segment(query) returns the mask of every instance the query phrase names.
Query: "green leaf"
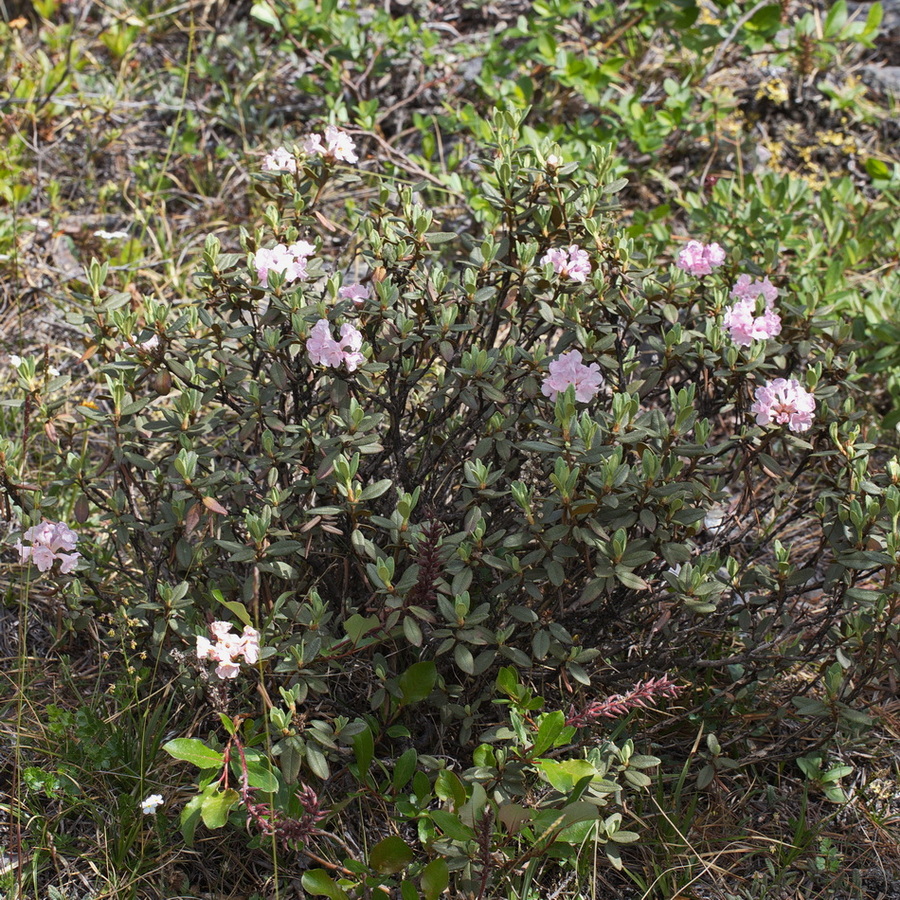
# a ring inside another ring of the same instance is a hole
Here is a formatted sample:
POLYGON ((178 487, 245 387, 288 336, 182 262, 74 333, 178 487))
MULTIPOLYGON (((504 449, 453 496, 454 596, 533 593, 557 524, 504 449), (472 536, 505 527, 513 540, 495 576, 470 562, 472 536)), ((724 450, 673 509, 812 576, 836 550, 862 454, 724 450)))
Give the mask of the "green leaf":
POLYGON ((403 789, 412 777, 418 758, 415 748, 408 748, 399 758, 395 766, 392 781, 394 789, 398 791, 403 789))
POLYGON ((324 780, 330 777, 330 769, 326 758, 322 752, 311 742, 307 744, 305 752, 306 761, 311 771, 316 775, 324 780))
POLYGON ((413 851, 398 835, 393 835, 384 839, 371 848, 368 860, 369 864, 373 869, 381 874, 390 875, 398 873, 404 869, 413 860, 413 851))
POLYGON ((760 33, 774 33, 779 28, 781 23, 782 9, 780 4, 774 3, 763 7, 749 19, 745 26, 748 31, 760 33))
POLYGON ((631 831, 624 830, 620 830, 610 835, 610 839, 618 843, 632 843, 639 840, 639 834, 631 831))
POLYGON ((264 0, 259 0, 253 4, 250 10, 250 16, 262 24, 267 25, 277 30, 281 30, 281 24, 279 18, 268 1, 264 0))
POLYGON ((435 793, 438 798, 444 801, 451 801, 457 810, 464 805, 466 801, 466 792, 465 787, 457 775, 450 770, 444 769, 438 773, 435 782, 435 793))
POLYGON ((560 761, 552 760, 539 760, 535 765, 541 770, 553 788, 561 793, 569 793, 584 777, 592 778, 599 775, 597 770, 588 760, 574 759, 560 761))
POLYGON ((358 614, 354 614, 347 619, 343 624, 344 629, 353 644, 358 645, 363 636, 370 632, 379 626, 380 622, 377 616, 372 616, 365 618, 358 614))
POLYGON ((262 758, 254 760, 247 759, 247 769, 248 781, 251 786, 267 793, 274 793, 278 791, 278 781, 274 774, 270 771, 268 760, 262 758))
POLYGON ((437 809, 429 812, 430 817, 446 836, 454 840, 463 841, 467 841, 475 839, 475 833, 470 827, 463 825, 458 816, 445 810, 437 809))
POLYGON ((437 900, 449 885, 449 871, 447 863, 444 859, 438 858, 428 863, 422 870, 420 881, 425 900, 437 900))
POLYGON ((454 660, 461 670, 467 674, 473 675, 475 671, 474 658, 470 650, 465 645, 460 643, 455 646, 454 651, 454 660))
POLYGON ((399 678, 398 683, 401 693, 401 706, 425 700, 431 693, 437 677, 436 665, 433 661, 427 660, 412 664, 399 678))
POLYGON ((650 587, 648 583, 639 576, 621 566, 617 566, 615 570, 616 578, 626 587, 633 590, 646 590, 650 587))
POLYGON ((161 748, 176 759, 186 761, 202 769, 220 768, 224 763, 224 755, 220 752, 207 747, 203 742, 197 739, 181 738, 169 741, 161 748))
POLYGON ((848 10, 846 0, 837 0, 831 7, 825 19, 823 27, 823 33, 826 38, 831 38, 837 36, 846 23, 848 16, 848 10))
POLYGON ((870 177, 877 179, 886 179, 890 178, 890 170, 886 164, 881 160, 873 158, 868 158, 865 163, 865 168, 870 177))
POLYGON ((354 738, 353 743, 358 770, 359 777, 364 777, 368 772, 374 757, 374 738, 370 727, 366 726, 363 731, 359 732, 354 738))
POLYGON ((189 848, 193 846, 196 827, 200 820, 201 816, 201 805, 203 800, 202 796, 198 795, 191 798, 182 810, 180 816, 180 828, 186 844, 189 848))
POLYGON ((361 491, 357 498, 360 501, 365 501, 377 498, 383 494, 392 487, 393 483, 391 479, 383 479, 367 487, 361 491))
POLYGON ((239 802, 240 797, 237 791, 233 789, 226 789, 225 791, 208 794, 202 797, 201 808, 201 818, 208 829, 215 829, 223 827, 227 821, 229 812, 239 802))
POLYGON ((565 723, 565 714, 558 710, 547 714, 542 718, 534 744, 530 752, 531 757, 540 757, 553 746, 556 739, 563 730, 565 723))
POLYGON ((314 895, 325 896, 333 900, 349 900, 348 895, 337 885, 324 869, 310 869, 302 874, 301 883, 305 891, 314 895))

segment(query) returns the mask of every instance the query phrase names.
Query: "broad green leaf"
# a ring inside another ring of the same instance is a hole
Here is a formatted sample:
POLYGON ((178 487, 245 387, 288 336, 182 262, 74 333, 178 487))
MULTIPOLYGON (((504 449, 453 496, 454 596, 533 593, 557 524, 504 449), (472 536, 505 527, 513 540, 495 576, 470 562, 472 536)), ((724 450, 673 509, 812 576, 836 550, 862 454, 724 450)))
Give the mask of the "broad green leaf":
POLYGON ((470 828, 461 822, 458 815, 449 812, 445 810, 437 809, 429 812, 430 817, 446 836, 454 840, 462 841, 466 841, 475 839, 475 832, 470 828))
POLYGON ((428 863, 423 869, 420 877, 420 881, 425 900, 437 900, 449 885, 449 870, 445 859, 437 858, 428 863))
POLYGON ((398 791, 403 789, 412 777, 418 758, 417 751, 413 748, 408 748, 399 758, 395 766, 392 781, 393 787, 398 791))
POLYGON ((594 766, 586 760, 572 759, 560 761, 543 759, 536 761, 535 765, 544 775, 553 788, 562 793, 569 793, 582 778, 589 777, 595 777, 599 774, 594 766))
POLYGON ((462 808, 466 801, 466 792, 465 787, 457 775, 450 770, 444 769, 438 773, 435 782, 435 793, 438 798, 445 801, 451 801, 456 809, 462 808))
POLYGON ((556 739, 562 731, 565 725, 565 714, 558 710, 547 714, 542 718, 534 744, 530 752, 533 757, 540 757, 553 746, 556 739))
POLYGON ((413 663, 399 678, 398 682, 401 693, 401 706, 407 705, 424 700, 430 695, 435 683, 437 675, 435 663, 430 660, 413 663))
POLYGON ((186 761, 202 769, 218 768, 224 764, 224 755, 220 752, 207 747, 203 742, 197 739, 179 738, 170 741, 163 746, 164 750, 176 759, 186 761))
POLYGON ((248 611, 245 605, 237 601, 227 601, 220 589, 214 589, 211 593, 214 599, 216 600, 238 618, 243 625, 248 626, 252 626, 252 620, 248 611))
POLYGON ((247 767, 248 781, 251 786, 267 793, 274 793, 278 791, 278 781, 274 774, 270 771, 268 760, 262 758, 254 760, 247 759, 247 767))
POLYGON ((307 764, 313 773, 324 780, 330 777, 330 768, 325 756, 319 748, 310 741, 306 747, 305 755, 307 764))
POLYGON ((221 828, 226 824, 229 812, 239 802, 240 797, 237 791, 233 789, 226 789, 225 791, 212 793, 202 797, 201 808, 201 817, 207 828, 214 829, 221 828))
POLYGON ((310 869, 303 873, 301 880, 302 887, 310 894, 327 897, 331 900, 349 900, 348 895, 336 884, 324 869, 310 869))
POLYGON ((413 860, 413 851, 398 835, 392 835, 379 842, 370 849, 368 860, 369 864, 373 869, 381 874, 389 875, 399 873, 413 860))
POLYGON ((191 798, 182 810, 180 816, 180 828, 186 844, 189 848, 193 846, 196 827, 200 820, 201 816, 201 805, 203 800, 202 796, 198 795, 191 798))
POLYGON ((379 626, 380 622, 377 616, 373 616, 365 618, 357 614, 353 614, 343 623, 345 631, 353 644, 358 645, 363 636, 370 632, 379 626))
POLYGON ((259 0, 253 4, 250 10, 251 17, 263 24, 271 27, 277 30, 281 30, 281 23, 275 11, 267 0, 259 0))

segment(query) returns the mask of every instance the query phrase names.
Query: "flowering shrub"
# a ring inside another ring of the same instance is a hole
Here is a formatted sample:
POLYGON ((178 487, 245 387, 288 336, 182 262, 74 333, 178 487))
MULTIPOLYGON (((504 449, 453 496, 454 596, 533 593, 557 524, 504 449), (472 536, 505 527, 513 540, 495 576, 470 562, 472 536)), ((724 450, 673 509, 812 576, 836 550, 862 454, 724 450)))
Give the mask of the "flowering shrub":
MULTIPOLYGON (((212 739, 178 738, 168 750, 201 770, 197 794, 181 815, 184 832, 245 821, 320 859, 304 842, 352 827, 350 814, 387 817, 387 837, 359 859, 343 844, 327 845, 346 882, 339 889, 324 868, 305 875, 307 889, 327 893, 397 887, 426 876, 463 894, 490 883, 499 895, 525 859, 548 853, 564 865, 592 835, 615 866, 637 834, 622 827, 621 794, 646 789, 656 758, 604 733, 604 718, 636 714, 656 698, 691 707, 691 684, 746 701, 799 660, 827 661, 838 649, 868 666, 879 615, 888 600, 870 576, 896 559, 900 469, 871 469, 852 405, 854 360, 843 324, 785 302, 777 315, 768 308, 774 282, 791 297, 789 261, 696 241, 656 262, 616 226, 609 199, 621 186, 603 149, 583 171, 547 173, 555 147, 521 148, 519 119, 501 112, 480 169, 479 213, 442 221, 428 200, 373 173, 337 174, 333 161, 357 162, 341 136, 327 131, 290 179, 262 176, 266 228, 242 234, 242 253, 227 253, 209 237, 193 301, 174 311, 148 300, 140 312, 105 295, 103 266, 92 265, 90 326, 110 395, 108 412, 83 410, 84 422, 109 429, 114 465, 94 474, 68 456, 65 476, 114 521, 107 542, 141 588, 133 608, 184 687, 210 698, 212 739), (371 179, 368 209, 323 210, 332 188, 344 178, 371 179), (748 318, 749 350, 728 338, 740 314, 726 310, 729 291, 748 318), (161 343, 145 354, 121 352, 126 336, 153 332, 161 343), (198 657, 219 663, 215 681, 184 650, 195 645, 198 657), (220 617, 222 605, 246 628, 240 638, 220 617), (759 273, 766 263, 767 278, 746 281, 735 269, 759 273), (259 694, 269 699, 250 721, 259 694)), ((742 723, 727 723, 735 745, 748 738, 742 723)))

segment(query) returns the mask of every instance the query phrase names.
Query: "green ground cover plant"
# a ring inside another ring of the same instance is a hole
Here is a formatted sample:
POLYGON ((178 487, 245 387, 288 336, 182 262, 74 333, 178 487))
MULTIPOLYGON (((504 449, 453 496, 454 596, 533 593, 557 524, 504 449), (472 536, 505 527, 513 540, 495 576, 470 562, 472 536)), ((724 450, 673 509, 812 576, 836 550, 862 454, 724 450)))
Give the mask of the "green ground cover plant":
POLYGON ((867 91, 851 70, 878 49, 879 4, 861 18, 841 3, 813 12, 783 4, 628 2, 390 7, 274 0, 238 6, 42 2, 6 13, 3 174, 0 238, 5 298, 0 497, 7 527, 2 608, 4 839, 0 879, 9 897, 239 897, 420 898, 869 896, 896 877, 896 778, 883 750, 893 725, 900 501, 896 346, 897 178, 889 99, 867 91))

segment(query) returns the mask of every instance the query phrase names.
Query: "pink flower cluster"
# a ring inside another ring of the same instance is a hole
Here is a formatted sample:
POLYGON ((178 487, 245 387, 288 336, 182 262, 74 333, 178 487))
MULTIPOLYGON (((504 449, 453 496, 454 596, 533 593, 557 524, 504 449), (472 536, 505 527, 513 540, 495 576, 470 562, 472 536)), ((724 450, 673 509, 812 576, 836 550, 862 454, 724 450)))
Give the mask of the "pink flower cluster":
POLYGON ((774 302, 778 295, 778 290, 767 277, 761 280, 751 279, 749 275, 743 274, 739 278, 729 295, 738 301, 725 312, 723 323, 728 330, 733 341, 740 346, 749 346, 753 340, 764 340, 778 335, 781 331, 781 318, 774 310, 774 302), (761 315, 757 315, 759 297, 764 301, 765 307, 761 315))
POLYGON ((605 700, 595 701, 578 712, 573 706, 566 721, 566 725, 577 727, 585 727, 600 718, 614 718, 625 714, 635 708, 646 708, 650 703, 658 698, 675 698, 681 689, 671 681, 668 675, 664 675, 659 678, 637 683, 632 689, 621 695, 613 695, 605 700))
POLYGON ((756 421, 758 425, 787 424, 791 431, 800 432, 806 431, 811 427, 816 406, 815 398, 795 379, 778 378, 755 390, 755 403, 751 407, 751 412, 756 415, 756 421))
POLYGON ((259 658, 259 633, 252 627, 246 625, 241 636, 232 632, 232 623, 225 621, 213 621, 208 628, 213 636, 213 641, 198 635, 196 650, 198 659, 217 661, 216 674, 221 679, 238 677, 239 669, 238 659, 242 656, 249 665, 255 664, 259 658))
POLYGON ((679 253, 676 265, 689 274, 695 276, 711 275, 712 269, 723 264, 726 258, 726 254, 723 248, 716 242, 707 245, 692 239, 679 253))
POLYGON ((308 257, 314 254, 315 248, 313 244, 301 240, 290 245, 278 244, 272 249, 260 248, 254 256, 254 263, 260 283, 267 286, 269 272, 284 273, 286 285, 306 277, 307 273, 306 265, 308 257))
POLYGON ((63 523, 45 521, 28 529, 23 535, 24 539, 31 542, 31 546, 24 546, 21 540, 15 544, 22 563, 32 560, 40 572, 47 572, 58 559, 60 563, 60 572, 66 574, 73 571, 80 555, 75 549, 78 535, 63 523))
POLYGON ((343 161, 355 164, 358 160, 354 143, 350 136, 332 125, 327 125, 323 136, 313 134, 306 138, 303 144, 303 150, 309 155, 321 155, 330 161, 343 161))
POLYGON ((588 253, 575 243, 566 249, 562 248, 550 249, 540 260, 540 265, 552 264, 555 272, 563 277, 567 277, 575 282, 584 283, 591 272, 591 267, 588 253))
POLYGON ((345 363, 348 371, 353 372, 366 360, 360 350, 362 343, 362 335, 354 326, 348 323, 341 326, 340 333, 340 340, 334 340, 331 335, 331 328, 326 318, 319 320, 311 330, 306 346, 312 363, 336 368, 345 363))
POLYGON ((597 394, 603 381, 598 363, 593 363, 589 366, 582 364, 582 355, 578 350, 565 352, 558 360, 549 363, 549 374, 545 376, 542 386, 542 393, 550 399, 555 400, 559 392, 564 392, 570 385, 575 387, 575 398, 581 402, 588 402, 597 394))
POLYGON ((263 160, 262 167, 263 171, 287 171, 295 175, 297 169, 297 164, 293 154, 288 151, 285 147, 281 146, 265 156, 263 160))
POLYGON ((343 299, 351 299, 356 306, 362 306, 366 300, 370 295, 369 290, 361 284, 355 283, 342 286, 338 289, 338 296, 343 299))

